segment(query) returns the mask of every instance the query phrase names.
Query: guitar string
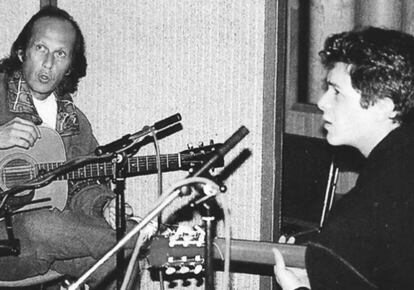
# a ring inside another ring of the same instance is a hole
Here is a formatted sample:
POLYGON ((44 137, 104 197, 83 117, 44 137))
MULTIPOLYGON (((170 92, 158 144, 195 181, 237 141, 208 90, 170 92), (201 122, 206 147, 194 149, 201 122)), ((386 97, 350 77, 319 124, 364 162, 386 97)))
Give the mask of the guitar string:
MULTIPOLYGON (((35 172, 44 169, 49 170, 54 169, 64 163, 62 162, 56 162, 54 163, 47 163, 43 164, 14 166, 5 167, 2 169, 3 183, 8 184, 15 184, 19 181, 23 180, 27 180, 35 177, 35 172)), ((66 174, 74 179, 80 179, 84 178, 104 175, 109 176, 108 172, 107 163, 101 164, 97 163, 95 164, 89 164, 79 169, 70 172, 66 174)), ((148 170, 156 170, 156 156, 149 156, 145 157, 140 157, 132 159, 128 159, 128 168, 132 168, 138 172, 139 172, 144 168, 148 170)), ((186 156, 194 157, 196 154, 168 154, 161 156, 162 165, 169 167, 172 165, 176 165, 181 156, 184 161, 186 156)), ((58 179, 64 179, 64 177, 58 177, 58 179)))
MULTIPOLYGON (((2 171, 2 175, 4 180, 11 181, 15 181, 23 178, 28 176, 33 179, 35 170, 33 165, 23 165, 21 166, 14 166, 4 167, 2 171)), ((89 176, 93 176, 95 171, 98 176, 100 171, 108 171, 108 168, 105 168, 107 164, 103 166, 98 163, 94 164, 90 164, 71 172, 73 177, 77 173, 79 173, 77 177, 85 175, 89 176)), ((139 171, 143 168, 149 169, 155 165, 156 165, 156 160, 155 156, 145 157, 145 160, 140 158, 136 159, 129 159, 130 168, 131 167, 139 171)), ((163 165, 175 164, 178 159, 177 154, 169 154, 162 157, 161 162, 162 160, 163 165)), ((54 169, 64 163, 61 162, 59 163, 52 163, 38 164, 36 165, 37 171, 43 169, 48 169, 46 170, 54 169)), ((156 167, 151 169, 156 169, 156 167)))

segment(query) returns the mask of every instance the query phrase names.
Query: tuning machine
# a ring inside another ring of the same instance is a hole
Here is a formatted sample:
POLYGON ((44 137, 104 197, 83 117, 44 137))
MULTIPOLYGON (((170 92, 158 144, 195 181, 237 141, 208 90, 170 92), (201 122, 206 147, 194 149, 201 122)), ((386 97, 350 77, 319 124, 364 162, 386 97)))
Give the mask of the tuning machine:
POLYGON ((165 275, 182 274, 193 273, 197 275, 202 272, 203 268, 204 259, 199 255, 197 255, 193 258, 188 258, 187 256, 183 256, 180 258, 168 257, 168 261, 167 266, 165 266, 165 275))

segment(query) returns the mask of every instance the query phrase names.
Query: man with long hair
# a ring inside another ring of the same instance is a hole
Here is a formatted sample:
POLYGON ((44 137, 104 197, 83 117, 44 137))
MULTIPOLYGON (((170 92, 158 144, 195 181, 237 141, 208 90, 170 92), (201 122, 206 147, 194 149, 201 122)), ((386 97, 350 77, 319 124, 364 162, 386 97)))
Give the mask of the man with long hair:
MULTIPOLYGON (((42 138, 38 126, 42 125, 56 131, 62 139, 66 152, 66 158, 70 160, 78 156, 91 154, 98 145, 86 116, 73 104, 71 94, 77 90, 79 80, 86 75, 85 42, 79 26, 66 11, 50 6, 42 9, 29 20, 12 46, 10 56, 0 61, 0 151, 12 148, 32 148, 42 138)), ((16 236, 21 242, 21 255, 0 257, 0 280, 15 280, 43 274, 52 269, 60 273, 78 277, 89 268, 116 243, 115 222, 115 195, 106 184, 93 181, 69 182, 68 199, 63 211, 43 209, 13 215, 13 226, 16 236)), ((89 281, 90 285, 95 286, 106 276, 108 269, 113 268, 115 263, 100 268, 89 281)), ((6 237, 6 226, 0 223, 0 235, 6 237)), ((126 204, 126 213, 129 217, 132 213, 132 208, 126 204)), ((104 289, 102 284, 98 289, 104 289)))

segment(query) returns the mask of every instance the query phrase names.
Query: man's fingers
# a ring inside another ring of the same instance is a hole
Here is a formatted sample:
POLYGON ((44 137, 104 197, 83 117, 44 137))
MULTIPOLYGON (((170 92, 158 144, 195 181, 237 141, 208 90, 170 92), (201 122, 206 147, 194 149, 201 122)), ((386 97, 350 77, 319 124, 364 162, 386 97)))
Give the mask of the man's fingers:
POLYGON ((282 255, 278 249, 274 248, 271 250, 273 250, 275 261, 275 270, 284 269, 285 269, 285 264, 284 259, 282 255))
MULTIPOLYGON (((133 210, 131 206, 127 204, 125 204, 125 216, 128 217, 133 215, 133 210)), ((110 204, 107 209, 111 214, 115 215, 116 213, 116 207, 114 205, 110 204)))
POLYGON ((21 130, 17 129, 13 131, 13 136, 20 140, 22 140, 26 142, 32 147, 37 139, 37 133, 33 133, 36 131, 21 130))
MULTIPOLYGON (((115 198, 107 202, 103 209, 103 215, 108 224, 114 229, 116 228, 116 200, 115 198)), ((127 203, 125 203, 125 214, 126 218, 133 216, 133 210, 131 206, 127 203)))
POLYGON ((125 205, 125 215, 128 217, 133 216, 133 210, 131 206, 127 203, 125 205))
POLYGON ((34 145, 35 141, 40 137, 40 129, 31 122, 24 119, 19 118, 15 118, 9 122, 3 127, 3 132, 9 136, 10 144, 12 146, 17 146, 27 148, 34 145))
POLYGON ((10 147, 17 146, 22 148, 27 149, 32 146, 32 143, 26 139, 15 136, 10 136, 9 142, 10 144, 9 148, 10 147))
POLYGON ((115 213, 114 213, 110 211, 108 215, 107 221, 109 225, 110 225, 112 229, 116 229, 116 217, 115 213))
POLYGON ((286 243, 286 241, 287 239, 285 235, 283 235, 279 237, 278 243, 286 243))
POLYGON ((293 244, 295 243, 295 237, 293 236, 289 236, 281 235, 279 238, 278 243, 282 243, 293 244))

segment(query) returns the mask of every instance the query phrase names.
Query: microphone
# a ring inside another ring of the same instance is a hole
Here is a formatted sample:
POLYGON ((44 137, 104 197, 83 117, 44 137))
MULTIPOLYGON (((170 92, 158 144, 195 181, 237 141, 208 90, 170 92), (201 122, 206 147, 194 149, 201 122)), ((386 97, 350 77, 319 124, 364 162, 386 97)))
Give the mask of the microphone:
POLYGON ((113 153, 118 151, 130 145, 137 139, 145 136, 149 134, 154 131, 163 129, 180 121, 181 121, 181 115, 178 113, 159 121, 155 123, 151 126, 144 126, 143 129, 133 134, 129 134, 125 135, 119 139, 102 146, 98 146, 95 150, 95 155, 100 156, 107 153, 113 153))
POLYGON ((137 132, 130 136, 132 139, 136 139, 144 136, 150 133, 155 130, 159 130, 163 129, 180 121, 181 121, 181 115, 178 113, 155 123, 151 127, 147 126, 144 126, 142 130, 137 132))
POLYGON ((218 148, 210 159, 200 168, 191 176, 198 177, 199 177, 206 173, 211 168, 226 154, 240 142, 249 132, 249 131, 245 126, 241 126, 236 132, 225 141, 223 145, 218 148))

